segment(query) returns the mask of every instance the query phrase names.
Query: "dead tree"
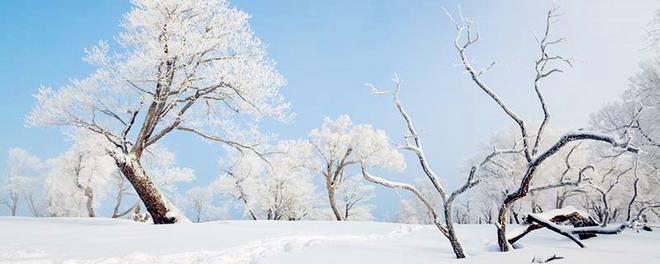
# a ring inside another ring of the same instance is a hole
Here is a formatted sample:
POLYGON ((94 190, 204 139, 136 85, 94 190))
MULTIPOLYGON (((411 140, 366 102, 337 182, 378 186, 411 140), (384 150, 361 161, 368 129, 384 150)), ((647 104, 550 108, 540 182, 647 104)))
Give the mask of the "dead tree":
POLYGON ((465 258, 465 252, 458 238, 453 225, 453 212, 452 214, 453 203, 458 196, 479 183, 479 180, 475 177, 480 168, 498 155, 519 153, 521 150, 509 149, 503 150, 495 149, 481 161, 471 167, 469 174, 465 182, 457 189, 450 193, 447 192, 444 186, 440 183, 440 179, 431 167, 422 146, 421 138, 414 125, 411 117, 405 109, 399 97, 401 82, 396 74, 394 78, 395 88, 391 91, 380 91, 374 85, 369 85, 374 95, 389 95, 393 97, 395 105, 404 121, 408 133, 405 137, 405 144, 398 147, 402 149, 411 152, 416 156, 422 170, 431 183, 435 192, 442 199, 444 221, 440 219, 440 215, 436 211, 434 207, 424 195, 414 186, 410 184, 390 181, 373 175, 369 173, 366 164, 362 162, 362 174, 366 180, 389 188, 406 190, 410 192, 421 201, 428 211, 433 220, 434 224, 443 235, 448 239, 457 258, 465 258))
POLYGON ((549 54, 549 48, 565 40, 564 38, 556 39, 550 39, 550 29, 557 16, 557 10, 554 8, 547 12, 545 30, 542 38, 538 40, 540 51, 540 56, 535 63, 535 73, 533 88, 537 96, 544 117, 542 122, 535 134, 535 141, 531 142, 534 137, 530 134, 526 122, 499 97, 490 86, 483 81, 481 76, 492 67, 494 62, 481 69, 474 67, 467 53, 468 48, 479 41, 479 34, 473 31, 473 21, 461 15, 459 20, 455 20, 452 15, 447 12, 448 17, 455 25, 457 32, 454 44, 460 58, 461 63, 475 85, 494 101, 501 110, 515 122, 523 140, 523 153, 527 163, 525 172, 516 190, 507 194, 499 209, 496 226, 499 247, 502 252, 512 249, 506 237, 506 224, 509 208, 518 200, 528 195, 531 183, 538 169, 546 160, 571 143, 585 140, 605 142, 613 147, 636 153, 639 149, 630 145, 629 141, 621 142, 613 137, 596 133, 581 131, 565 133, 561 138, 545 150, 540 149, 540 142, 550 117, 550 112, 541 88, 542 81, 553 74, 564 72, 560 68, 553 66, 557 63, 562 63, 572 66, 571 61, 561 56, 549 54))

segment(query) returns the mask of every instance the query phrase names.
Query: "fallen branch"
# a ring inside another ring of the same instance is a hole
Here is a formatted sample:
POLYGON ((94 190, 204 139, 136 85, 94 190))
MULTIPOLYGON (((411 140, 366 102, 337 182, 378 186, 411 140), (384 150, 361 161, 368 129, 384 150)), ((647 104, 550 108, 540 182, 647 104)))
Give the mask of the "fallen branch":
POLYGON ((585 248, 585 245, 576 237, 575 237, 571 231, 551 222, 551 221, 544 219, 542 219, 533 214, 529 214, 527 218, 527 221, 531 223, 535 223, 544 227, 545 227, 570 239, 580 246, 581 248, 585 248))
POLYGON ((594 237, 598 234, 603 234, 608 235, 621 233, 630 224, 623 224, 603 227, 598 224, 592 217, 585 213, 569 206, 565 208, 553 210, 538 214, 529 214, 526 220, 529 224, 523 231, 507 239, 510 244, 513 244, 532 231, 540 229, 545 227, 570 239, 583 248, 586 246, 579 240, 582 240, 594 237), (570 221, 571 226, 562 224, 570 221))
POLYGON ((534 263, 547 263, 556 260, 564 259, 564 257, 555 255, 552 256, 544 259, 538 259, 535 257, 533 258, 531 262, 534 263))

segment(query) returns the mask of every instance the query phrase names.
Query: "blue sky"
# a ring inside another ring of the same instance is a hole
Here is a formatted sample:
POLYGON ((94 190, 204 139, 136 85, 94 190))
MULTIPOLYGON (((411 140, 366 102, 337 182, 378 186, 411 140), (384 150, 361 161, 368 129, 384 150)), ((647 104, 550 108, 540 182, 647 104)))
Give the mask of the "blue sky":
MULTIPOLYGON (((499 64, 484 77, 513 107, 529 120, 542 118, 532 91, 532 64, 537 55, 534 34, 540 34, 546 10, 552 5, 552 1, 511 0, 507 1, 429 1, 379 0, 257 1, 239 0, 230 3, 252 15, 251 24, 259 37, 267 44, 271 57, 278 62, 278 69, 289 81, 283 92, 291 102, 298 118, 287 124, 265 123, 265 128, 280 134, 282 138, 303 138, 311 128, 318 127, 326 115, 335 118, 341 114, 349 114, 356 123, 370 123, 387 131, 392 138, 400 140, 404 128, 390 100, 371 96, 363 84, 370 82, 382 87, 389 86, 392 74, 397 72, 404 82, 402 96, 424 137, 427 152, 437 172, 453 187, 462 177, 465 162, 496 130, 506 128, 510 123, 493 103, 477 90, 457 65, 456 54, 452 46, 453 28, 441 11, 442 6, 454 11, 459 3, 467 15, 475 18, 482 40, 471 53, 476 63, 484 65, 495 59, 499 64)), ((109 0, 85 1, 81 0, 41 1, 4 0, 0 2, 0 118, 0 151, 3 162, 10 147, 23 147, 42 158, 51 158, 68 147, 58 129, 24 128, 24 118, 34 104, 32 96, 40 85, 61 86, 72 78, 83 77, 93 69, 81 62, 83 50, 101 40, 111 40, 120 31, 119 20, 130 7, 129 1, 109 0)), ((550 102, 554 126, 569 129, 585 126, 589 115, 605 102, 613 100, 628 86, 628 77, 636 71, 637 63, 648 57, 648 50, 644 50, 645 27, 659 6, 655 0, 619 1, 615 0, 593 1, 556 1, 564 15, 555 27, 557 35, 569 38, 557 52, 577 58, 575 67, 546 83, 545 91, 550 102)), ((187 136, 175 136, 164 143, 177 152, 180 165, 194 168, 198 179, 193 185, 201 185, 216 177, 218 170, 219 147, 187 136)), ((395 212, 397 195, 390 191, 377 188, 376 214, 381 217, 395 212)), ((387 175, 395 179, 410 181, 420 175, 412 162, 404 173, 387 175)), ((4 170, 5 163, 0 161, 0 169, 4 170)))

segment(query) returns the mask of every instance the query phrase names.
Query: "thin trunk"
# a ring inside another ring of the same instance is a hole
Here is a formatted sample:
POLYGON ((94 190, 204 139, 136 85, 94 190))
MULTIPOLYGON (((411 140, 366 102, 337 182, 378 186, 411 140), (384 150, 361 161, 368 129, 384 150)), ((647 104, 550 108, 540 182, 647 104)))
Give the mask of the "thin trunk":
POLYGON ((515 224, 519 224, 521 223, 519 218, 519 214, 517 212, 513 211, 512 210, 513 219, 515 222, 515 224))
POLYGON ((12 192, 10 194, 11 203, 9 203, 7 204, 10 209, 11 213, 11 216, 16 216, 18 205, 19 197, 18 193, 12 192))
POLYGON ((116 201, 113 210, 112 218, 117 218, 122 217, 126 215, 132 211, 138 206, 139 206, 139 200, 134 203, 133 205, 122 212, 118 211, 120 210, 123 199, 125 192, 131 187, 129 186, 124 186, 124 184, 126 180, 122 174, 117 174, 118 178, 117 191, 116 201))
POLYGON ((632 212, 632 208, 635 201, 638 195, 638 183, 640 179, 638 178, 636 178, 634 182, 633 189, 633 195, 631 199, 628 204, 627 210, 627 214, 626 221, 630 221, 631 220, 632 212))
POLYGON ((603 219, 601 223, 601 226, 604 227, 608 224, 610 215, 609 206, 607 201, 606 194, 603 194, 602 196, 603 206, 604 204, 603 213, 603 219))
POLYGON ((93 191, 92 189, 88 187, 85 191, 85 196, 87 197, 86 206, 88 212, 88 216, 91 217, 95 217, 95 213, 93 205, 94 201, 94 196, 93 191))
POLYGON ((124 211, 122 212, 118 211, 120 210, 123 199, 125 192, 131 187, 128 187, 124 186, 125 181, 126 181, 123 175, 119 174, 117 174, 118 178, 117 191, 116 201, 113 210, 112 218, 117 218, 122 217, 126 215, 132 211, 139 205, 139 201, 137 201, 130 207, 124 211))
POLYGON ((34 202, 34 198, 33 198, 32 194, 26 196, 26 200, 28 204, 28 208, 34 217, 41 217, 41 214, 40 214, 38 209, 34 202))
POLYGON ((121 212, 117 211, 119 210, 118 203, 113 210, 113 213, 112 218, 117 218, 122 217, 135 210, 139 205, 139 201, 136 201, 133 205, 125 210, 126 211, 121 212))

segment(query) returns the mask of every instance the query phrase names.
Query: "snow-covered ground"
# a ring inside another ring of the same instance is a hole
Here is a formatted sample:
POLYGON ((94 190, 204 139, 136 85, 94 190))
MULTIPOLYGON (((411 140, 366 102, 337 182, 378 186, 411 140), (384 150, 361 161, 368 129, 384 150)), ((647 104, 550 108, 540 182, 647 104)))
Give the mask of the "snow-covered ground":
POLYGON ((618 236, 601 236, 585 241, 587 248, 581 249, 567 239, 556 234, 542 230, 530 234, 521 241, 522 248, 509 253, 495 252, 494 227, 490 225, 461 225, 457 227, 461 238, 470 256, 465 260, 455 260, 446 241, 434 227, 427 226, 364 222, 341 222, 225 221, 195 224, 157 226, 116 219, 62 218, 0 218, 0 263, 244 263, 407 263, 528 263, 534 258, 545 258, 555 254, 565 258, 551 263, 660 263, 660 232, 645 232, 635 233, 629 230, 618 236))

